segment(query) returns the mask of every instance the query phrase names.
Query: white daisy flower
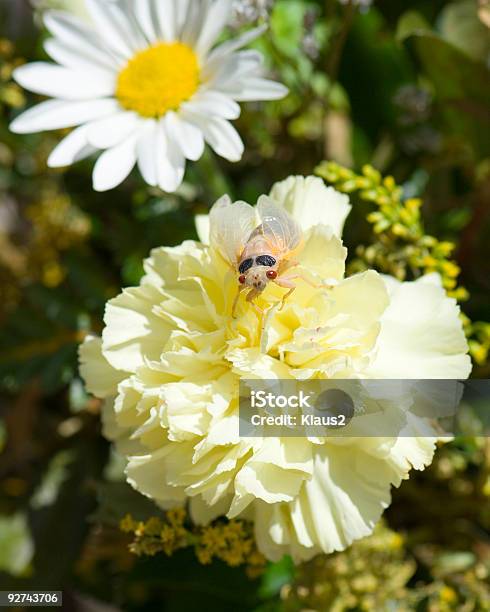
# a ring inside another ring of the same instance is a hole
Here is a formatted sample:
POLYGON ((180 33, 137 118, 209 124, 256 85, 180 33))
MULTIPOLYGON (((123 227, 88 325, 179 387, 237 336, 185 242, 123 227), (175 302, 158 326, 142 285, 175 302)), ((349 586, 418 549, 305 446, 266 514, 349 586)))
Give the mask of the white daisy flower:
POLYGON ((262 33, 264 28, 257 28, 224 43, 214 46, 230 17, 232 0, 85 0, 91 23, 67 13, 49 10, 43 18, 52 37, 45 42, 45 50, 56 63, 36 62, 22 66, 15 71, 14 78, 25 89, 54 98, 34 106, 14 120, 10 127, 15 133, 28 133, 64 128, 75 128, 52 152, 47 163, 51 167, 67 166, 100 150, 104 151, 96 162, 93 175, 94 190, 103 191, 114 188, 126 178, 136 164, 146 182, 169 192, 175 191, 183 181, 186 159, 199 160, 207 142, 216 153, 230 161, 240 161, 244 148, 242 140, 230 121, 240 116, 239 101, 281 99, 287 92, 285 86, 262 77, 262 55, 255 50, 239 50, 262 33))

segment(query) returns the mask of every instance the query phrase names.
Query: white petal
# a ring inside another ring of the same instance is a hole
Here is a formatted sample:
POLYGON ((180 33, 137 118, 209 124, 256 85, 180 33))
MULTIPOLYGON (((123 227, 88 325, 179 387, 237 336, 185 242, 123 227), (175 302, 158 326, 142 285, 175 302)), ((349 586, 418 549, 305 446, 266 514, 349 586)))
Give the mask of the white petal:
POLYGON ((182 2, 179 0, 177 4, 176 21, 177 35, 181 41, 194 48, 198 37, 201 30, 204 17, 207 11, 209 0, 202 0, 198 3, 193 1, 185 0, 182 2))
POLYGON ((196 3, 191 0, 173 0, 173 7, 175 21, 176 33, 176 37, 180 37, 182 31, 185 26, 189 16, 189 11, 191 3, 195 6, 199 4, 203 4, 203 0, 199 3, 196 3))
POLYGON ((53 11, 47 11, 44 16, 44 22, 47 28, 61 43, 81 56, 89 58, 95 61, 100 61, 104 66, 108 67, 112 66, 116 61, 119 66, 121 63, 121 56, 116 53, 108 51, 103 39, 99 37, 97 33, 85 23, 79 19, 65 12, 53 11))
POLYGON ((156 22, 155 16, 153 13, 153 4, 152 0, 137 0, 133 6, 134 13, 139 24, 148 41, 153 43, 157 41, 156 22))
POLYGON ((140 367, 145 365, 146 360, 159 359, 173 328, 161 317, 154 313, 153 306, 161 302, 162 294, 157 287, 150 284, 144 284, 138 287, 127 289, 107 303, 104 316, 105 327, 103 331, 103 355, 114 368, 134 372, 140 367))
POLYGON ((275 184, 270 192, 270 196, 278 204, 285 207, 288 212, 292 215, 305 231, 318 224, 322 224, 330 227, 336 236, 341 237, 345 221, 352 208, 348 196, 337 191, 331 187, 327 187, 319 177, 312 177, 292 176, 275 184))
POLYGON ((339 281, 343 279, 345 272, 345 262, 347 255, 347 249, 342 244, 338 236, 332 233, 331 228, 323 225, 319 223, 312 226, 304 235, 305 245, 300 255, 302 264, 310 273, 316 273, 325 283, 326 279, 339 281))
POLYGON ((99 48, 93 47, 93 53, 88 53, 79 49, 75 46, 69 46, 59 39, 51 38, 44 42, 44 47, 47 54, 57 63, 68 68, 91 70, 101 69, 113 72, 117 69, 117 62, 113 60, 108 56, 104 57, 99 48))
POLYGON ((127 59, 131 57, 138 46, 136 42, 134 34, 124 14, 116 3, 99 0, 85 0, 87 8, 96 28, 101 36, 106 42, 108 46, 127 59))
POLYGON ((237 119, 240 115, 240 106, 228 96, 216 91, 201 91, 190 101, 182 104, 181 108, 191 112, 204 115, 217 116, 227 119, 237 119))
POLYGON ((447 378, 456 379, 467 378, 471 370, 471 360, 467 354, 468 346, 459 316, 460 310, 454 299, 448 298, 437 275, 429 275, 414 282, 401 283, 389 277, 385 277, 387 287, 390 293, 391 302, 381 320, 381 330, 378 338, 376 358, 369 371, 369 375, 379 378, 393 378, 432 379, 447 378))
POLYGON ((41 103, 24 112, 10 124, 10 130, 16 133, 29 133, 71 127, 114 113, 118 109, 118 105, 116 101, 112 99, 99 99, 101 100, 77 101, 49 100, 41 103))
POLYGON ((160 37, 165 41, 174 41, 176 37, 176 19, 174 1, 172 0, 155 0, 155 8, 158 21, 160 37))
POLYGON ((93 173, 93 186, 96 191, 106 191, 112 189, 125 180, 133 168, 136 162, 135 139, 131 138, 117 146, 107 150, 100 156, 95 165, 93 173))
POLYGON ((306 497, 304 507, 309 507, 309 522, 313 538, 324 552, 330 553, 336 550, 343 550, 354 540, 370 534, 384 509, 390 503, 390 482, 394 477, 388 465, 382 461, 371 457, 366 453, 349 448, 330 448, 326 449, 322 447, 316 457, 314 477, 306 483, 301 497, 306 497))
POLYGON ((93 154, 97 149, 88 144, 86 134, 87 130, 85 124, 74 130, 63 139, 61 141, 50 154, 47 163, 49 167, 63 167, 68 166, 75 162, 86 158, 93 154))
POLYGON ((151 498, 160 506, 167 509, 172 507, 185 505, 186 500, 186 496, 183 488, 169 486, 165 484, 165 475, 166 461, 165 452, 158 451, 154 453, 146 455, 133 453, 128 462, 126 470, 127 482, 138 491, 151 498))
MULTIPOLYGON (((123 35, 133 51, 137 52, 148 48, 149 43, 148 39, 143 30, 135 12, 135 4, 141 4, 148 0, 123 0, 112 0, 112 5, 114 21, 117 25, 119 30, 123 35)), ((107 0, 97 0, 100 1, 106 4, 107 0)))
POLYGON ((242 141, 238 133, 232 125, 226 120, 216 117, 204 117, 188 113, 187 118, 200 127, 204 135, 204 138, 217 154, 232 162, 236 162, 240 160, 243 154, 244 146, 242 141))
POLYGON ((288 94, 289 89, 280 83, 261 78, 250 78, 238 83, 231 82, 224 90, 236 100, 241 101, 272 100, 281 99, 288 94))
POLYGON ((129 137, 139 124, 140 120, 139 116, 135 113, 126 111, 121 111, 113 115, 93 122, 88 126, 87 135, 87 140, 91 145, 100 149, 107 149, 115 146, 129 137))
POLYGON ((147 120, 141 132, 137 144, 137 157, 138 167, 142 176, 147 184, 153 186, 157 186, 156 158, 157 136, 157 125, 155 120, 147 120))
POLYGON ((204 57, 212 46, 227 23, 230 15, 231 7, 231 2, 228 0, 215 0, 208 10, 201 28, 195 49, 197 53, 200 57, 204 57))
POLYGON ((254 50, 244 50, 223 57, 219 57, 211 61, 206 61, 202 68, 201 75, 203 82, 206 82, 207 86, 218 87, 226 87, 229 82, 247 76, 251 76, 254 72, 258 75, 263 63, 263 58, 262 54, 254 50))
POLYGON ((248 31, 238 37, 224 43, 214 49, 209 56, 208 61, 211 62, 226 55, 230 54, 244 46, 260 36, 268 27, 264 25, 248 31))
POLYGON ((433 439, 415 438, 400 438, 394 444, 383 448, 382 444, 366 444, 361 438, 354 444, 345 446, 329 445, 319 445, 315 454, 315 464, 313 477, 306 480, 299 496, 286 505, 254 503, 256 539, 260 550, 271 560, 276 560, 289 553, 296 562, 309 559, 320 552, 327 553, 344 549, 355 540, 370 534, 383 511, 391 501, 390 485, 399 486, 401 480, 407 477, 412 466, 421 469, 431 462, 435 445, 433 439))
POLYGON ((184 157, 176 145, 172 143, 168 143, 168 148, 166 158, 157 170, 159 173, 159 185, 161 189, 169 193, 176 191, 181 184, 185 173, 185 159, 184 157))
POLYGON ((209 215, 207 214, 199 214, 194 217, 196 231, 200 241, 204 244, 209 244, 209 236, 210 232, 209 215))
POLYGON ((203 501, 201 497, 196 496, 189 499, 189 512, 192 520, 195 524, 202 525, 207 525, 218 517, 226 515, 230 505, 230 499, 225 496, 214 505, 210 505, 204 501, 203 501))
POLYGON ((169 139, 166 131, 165 122, 161 120, 158 125, 157 133, 158 135, 156 155, 157 155, 157 171, 158 183, 161 189, 167 192, 174 192, 180 185, 183 179, 185 168, 185 159, 177 146, 169 139))
POLYGON ((187 122, 175 113, 169 112, 165 117, 169 138, 175 141, 178 145, 183 155, 188 159, 195 161, 199 159, 202 155, 204 150, 204 138, 201 130, 191 123, 187 122))
POLYGON ((79 348, 80 373, 85 382, 87 391, 95 395, 100 398, 116 395, 118 384, 127 376, 125 373, 115 369, 108 363, 102 354, 102 343, 101 338, 93 336, 87 336, 79 348))
POLYGON ((297 496, 302 484, 304 477, 300 472, 288 472, 270 464, 261 464, 259 469, 255 469, 246 464, 237 474, 234 484, 236 494, 227 516, 234 519, 254 498, 263 500, 270 504, 292 501, 297 496))
POLYGON ((115 76, 109 72, 95 69, 91 70, 72 69, 43 62, 34 62, 19 67, 13 72, 14 79, 24 88, 39 94, 70 100, 80 100, 108 96, 114 93, 115 76))

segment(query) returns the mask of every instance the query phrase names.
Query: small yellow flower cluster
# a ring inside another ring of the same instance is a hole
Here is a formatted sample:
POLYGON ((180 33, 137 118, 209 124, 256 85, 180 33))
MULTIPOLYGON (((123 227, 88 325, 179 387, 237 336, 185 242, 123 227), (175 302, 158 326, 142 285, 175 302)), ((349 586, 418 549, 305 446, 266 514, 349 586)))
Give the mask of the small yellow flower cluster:
POLYGON ((209 563, 216 557, 232 567, 247 564, 248 574, 257 575, 265 565, 265 558, 257 551, 252 532, 242 521, 232 520, 225 523, 221 522, 211 526, 203 528, 201 537, 196 549, 196 556, 203 565, 209 563))
POLYGON ((481 366, 487 363, 490 353, 490 323, 486 322, 472 322, 468 317, 464 316, 463 321, 465 332, 468 338, 470 353, 477 364, 481 366))
POLYGON ((241 520, 220 521, 208 526, 186 526, 187 512, 182 508, 178 508, 167 511, 164 518, 152 517, 146 521, 136 521, 129 513, 120 521, 120 528, 123 532, 134 534, 134 539, 130 546, 130 551, 139 556, 147 555, 153 556, 161 551, 170 557, 178 549, 194 546, 197 559, 203 564, 209 564, 215 559, 219 559, 232 567, 246 564, 249 575, 254 576, 260 573, 265 564, 265 558, 257 551, 252 531, 248 525, 241 520))
POLYGON ((130 545, 130 551, 139 556, 145 555, 153 556, 159 552, 164 552, 167 556, 171 556, 177 549, 185 547, 189 545, 192 534, 185 528, 184 523, 186 516, 185 510, 180 508, 167 511, 165 519, 157 517, 152 517, 145 521, 137 521, 128 513, 120 522, 120 528, 123 532, 134 534, 135 539, 130 545))
POLYGON ((32 261, 38 268, 38 277, 46 287, 56 287, 62 282, 65 272, 59 260, 59 254, 84 240, 90 232, 90 223, 88 219, 78 208, 74 207, 69 198, 55 190, 47 190, 42 196, 40 200, 26 209, 25 215, 32 228, 31 239, 29 249, 32 261))
MULTIPOLYGON (((462 599, 470 604, 468 610, 488 610, 488 588, 485 582, 488 576, 482 562, 464 572, 464 580, 460 570, 433 574, 428 582, 419 581, 414 585, 410 583, 417 567, 408 542, 399 534, 388 528, 381 521, 372 535, 356 542, 345 551, 327 556, 319 556, 299 567, 294 581, 282 588, 281 594, 284 612, 292 612, 298 610, 328 610, 332 612, 342 612, 353 609, 374 612, 393 608, 401 612, 407 612, 421 608, 430 612, 445 612, 462 609, 462 599)), ((417 557, 428 553, 426 548, 422 551, 419 546, 417 557)))
POLYGON ((0 285, 1 311, 5 313, 14 308, 20 295, 20 287, 27 282, 40 282, 50 288, 58 286, 65 278, 65 271, 60 260, 60 253, 82 242, 90 233, 90 221, 79 209, 75 207, 67 196, 58 192, 53 186, 42 192, 38 201, 24 209, 24 217, 29 223, 31 228, 26 237, 15 229, 8 232, 0 232, 0 285))
POLYGON ((12 74, 15 68, 20 65, 22 61, 14 57, 14 49, 12 43, 6 39, 0 39, 0 106, 5 105, 11 108, 19 108, 25 105, 25 98, 21 89, 12 79, 12 74))
POLYGON ((407 557, 402 536, 389 529, 381 523, 376 528, 374 534, 355 543, 345 551, 328 556, 319 556, 299 568, 298 575, 293 584, 286 586, 281 593, 285 606, 285 610, 306 609, 340 611, 351 609, 370 611, 384 609, 388 601, 402 601, 407 595, 406 585, 415 572, 416 563, 407 557))
POLYGON ((441 277, 449 296, 461 301, 468 298, 467 290, 456 285, 460 270, 456 263, 449 258, 454 249, 454 244, 440 240, 425 234, 420 211, 422 200, 413 198, 402 201, 402 188, 397 185, 391 176, 384 177, 371 166, 365 165, 360 175, 334 162, 322 162, 314 171, 341 192, 350 193, 357 192, 361 199, 376 204, 378 209, 368 215, 367 219, 373 226, 377 241, 370 246, 358 248, 357 253, 361 260, 355 263, 358 269, 364 265, 375 266, 403 281, 410 272, 415 276, 437 272, 441 277))

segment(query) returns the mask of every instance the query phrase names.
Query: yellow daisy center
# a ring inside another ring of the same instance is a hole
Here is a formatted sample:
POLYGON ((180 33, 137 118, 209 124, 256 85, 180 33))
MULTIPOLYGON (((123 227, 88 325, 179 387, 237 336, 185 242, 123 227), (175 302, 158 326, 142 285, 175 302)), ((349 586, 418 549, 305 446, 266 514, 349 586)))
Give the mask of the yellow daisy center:
POLYGON ((199 67, 197 57, 193 50, 188 46, 179 42, 172 43, 160 43, 136 54, 127 64, 118 76, 116 92, 116 97, 123 108, 134 111, 145 117, 160 117, 168 111, 177 109, 181 103, 192 97, 199 85, 199 67))

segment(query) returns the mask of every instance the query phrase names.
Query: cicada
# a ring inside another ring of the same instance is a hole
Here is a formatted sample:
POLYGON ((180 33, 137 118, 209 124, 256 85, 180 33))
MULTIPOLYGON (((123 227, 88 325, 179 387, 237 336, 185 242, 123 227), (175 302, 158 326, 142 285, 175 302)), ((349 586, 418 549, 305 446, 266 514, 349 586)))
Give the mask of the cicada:
POLYGON ((299 274, 285 274, 299 264, 295 258, 302 246, 302 231, 299 225, 286 211, 267 196, 260 197, 256 209, 245 202, 237 202, 233 204, 228 196, 224 196, 214 204, 210 212, 210 242, 230 265, 237 275, 238 290, 232 308, 233 317, 242 291, 248 291, 246 301, 252 305, 259 314, 264 312, 253 302, 271 282, 289 290, 283 297, 281 307, 296 287, 294 280, 303 276, 299 274))

